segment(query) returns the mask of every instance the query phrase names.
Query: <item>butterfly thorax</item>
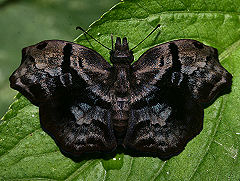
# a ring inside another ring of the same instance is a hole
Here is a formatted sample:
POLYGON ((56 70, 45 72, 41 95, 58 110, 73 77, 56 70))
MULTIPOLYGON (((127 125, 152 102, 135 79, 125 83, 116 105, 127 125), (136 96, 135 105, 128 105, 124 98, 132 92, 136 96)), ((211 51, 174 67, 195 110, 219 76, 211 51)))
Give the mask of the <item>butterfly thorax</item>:
POLYGON ((127 39, 126 37, 123 38, 122 43, 120 37, 117 37, 114 49, 110 51, 110 60, 113 65, 116 64, 128 64, 130 65, 133 61, 134 60, 133 53, 129 48, 128 44, 127 39))

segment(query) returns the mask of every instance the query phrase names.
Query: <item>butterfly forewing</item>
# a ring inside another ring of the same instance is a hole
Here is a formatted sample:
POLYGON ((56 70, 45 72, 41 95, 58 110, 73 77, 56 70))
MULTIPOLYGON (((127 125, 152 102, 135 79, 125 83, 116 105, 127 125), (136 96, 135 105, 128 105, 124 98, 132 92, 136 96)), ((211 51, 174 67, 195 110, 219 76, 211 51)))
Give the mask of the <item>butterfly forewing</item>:
POLYGON ((200 103, 206 103, 211 102, 213 98, 217 96, 222 90, 231 87, 232 75, 221 66, 218 59, 218 53, 216 49, 205 45, 195 40, 185 39, 168 42, 154 47, 143 54, 133 65, 134 73, 137 79, 135 92, 132 93, 136 95, 132 98, 132 102, 139 99, 153 90, 159 81, 165 81, 166 84, 173 84, 171 83, 180 84, 184 78, 187 79, 186 84, 189 88, 194 99, 200 103))

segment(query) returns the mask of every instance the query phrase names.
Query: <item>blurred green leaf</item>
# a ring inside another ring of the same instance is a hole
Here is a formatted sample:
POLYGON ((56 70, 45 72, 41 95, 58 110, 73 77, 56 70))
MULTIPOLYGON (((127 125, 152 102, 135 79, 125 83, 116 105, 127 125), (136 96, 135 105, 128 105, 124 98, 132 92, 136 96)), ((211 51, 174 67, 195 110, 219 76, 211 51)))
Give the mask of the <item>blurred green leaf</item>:
POLYGON ((73 0, 69 1, 65 0, 2 0, 0 3, 0 44, 1 42, 0 51, 0 119, 8 108, 13 99, 17 92, 9 88, 9 83, 8 78, 13 71, 18 67, 21 59, 21 49, 25 47, 47 39, 62 39, 72 41, 80 32, 75 30, 76 25, 86 28, 105 11, 109 9, 113 4, 118 2, 120 0, 103 0, 99 1, 93 0, 73 0))
MULTIPOLYGON (((161 26, 160 31, 155 33, 135 50, 135 59, 152 46, 175 39, 186 38, 192 38, 219 49, 221 63, 233 76, 232 92, 219 98, 215 103, 205 110, 204 125, 203 131, 187 145, 186 149, 179 155, 174 157, 167 161, 162 161, 158 158, 144 157, 134 157, 118 155, 114 158, 109 160, 96 159, 84 161, 77 163, 65 157, 60 153, 53 140, 41 130, 38 118, 38 109, 30 104, 25 98, 18 96, 16 100, 11 106, 8 113, 4 117, 0 129, 0 178, 7 180, 19 179, 24 180, 97 180, 195 180, 240 180, 239 168, 240 122, 239 114, 240 96, 240 75, 239 71, 240 55, 240 1, 224 0, 220 1, 214 0, 180 0, 163 0, 159 1, 137 0, 127 0, 116 6, 90 27, 89 32, 107 46, 111 47, 110 33, 116 36, 127 36, 131 47, 140 42, 159 22, 161 26)), ((108 51, 92 40, 86 41, 84 35, 75 40, 81 44, 99 51, 108 61, 109 57, 108 51)))

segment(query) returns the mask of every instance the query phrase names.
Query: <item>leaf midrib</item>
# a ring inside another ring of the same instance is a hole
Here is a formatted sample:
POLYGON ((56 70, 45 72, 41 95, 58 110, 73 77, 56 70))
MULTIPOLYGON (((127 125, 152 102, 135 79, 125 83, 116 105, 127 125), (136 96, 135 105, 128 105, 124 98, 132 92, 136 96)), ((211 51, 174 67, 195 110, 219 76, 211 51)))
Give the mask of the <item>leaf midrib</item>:
POLYGON ((207 147, 204 152, 204 153, 200 159, 199 158, 199 162, 198 164, 192 173, 192 176, 191 174, 188 180, 190 180, 188 181, 192 180, 192 179, 196 173, 198 169, 202 163, 202 162, 206 156, 208 152, 208 151, 212 144, 214 140, 214 138, 218 130, 218 128, 220 124, 221 120, 220 122, 220 118, 222 114, 222 110, 224 106, 225 100, 224 102, 224 98, 222 98, 218 110, 216 117, 215 116, 214 120, 217 120, 215 128, 211 135, 211 138, 207 147))

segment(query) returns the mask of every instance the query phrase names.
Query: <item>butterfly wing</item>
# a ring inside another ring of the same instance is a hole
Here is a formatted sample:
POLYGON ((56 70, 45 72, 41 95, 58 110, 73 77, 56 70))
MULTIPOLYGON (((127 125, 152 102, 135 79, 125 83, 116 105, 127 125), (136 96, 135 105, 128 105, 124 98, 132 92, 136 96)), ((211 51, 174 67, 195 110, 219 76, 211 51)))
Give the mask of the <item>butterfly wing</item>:
POLYGON ((217 49, 205 45, 195 40, 187 39, 183 39, 165 43, 154 47, 145 52, 133 65, 134 75, 137 83, 135 85, 131 102, 139 100, 150 92, 156 89, 156 84, 163 80, 166 81, 165 78, 168 78, 166 84, 174 83, 175 84, 180 84, 185 77, 187 80, 187 85, 194 99, 201 104, 205 104, 211 101, 225 90, 231 88, 232 76, 219 62, 217 49))
POLYGON ((111 120, 111 114, 108 108, 88 102, 87 97, 71 97, 67 96, 68 100, 63 99, 62 103, 57 104, 53 103, 47 103, 41 106, 39 110, 41 124, 44 130, 52 136, 61 150, 75 156, 79 156, 83 153, 102 152, 109 152, 113 151, 116 147, 116 139, 114 135, 111 120))
POLYGON ((14 72, 10 78, 11 87, 19 91, 35 105, 40 107, 40 119, 43 129, 53 137, 62 150, 77 155, 84 152, 107 151, 113 150, 116 146, 116 141, 113 135, 111 122, 109 119, 109 102, 110 98, 106 96, 109 88, 108 84, 111 66, 95 51, 80 45, 65 41, 55 40, 48 40, 26 48, 22 49, 22 61, 20 67, 14 72))
POLYGON ((50 99, 57 99, 57 94, 59 91, 58 87, 67 87, 68 89, 72 88, 75 90, 78 88, 86 87, 97 95, 102 97, 105 100, 110 100, 105 95, 108 89, 107 84, 110 73, 111 66, 106 62, 102 56, 95 51, 83 46, 66 41, 56 40, 47 40, 32 46, 27 47, 22 50, 22 61, 20 67, 14 72, 10 78, 11 87, 18 90, 35 105, 38 106, 50 99))
POLYGON ((217 50, 194 40, 177 40, 159 45, 150 49, 141 56, 138 61, 133 64, 134 78, 131 101, 131 111, 128 129, 124 143, 125 146, 137 151, 154 154, 160 157, 168 157, 180 153, 191 139, 198 135, 202 129, 203 119, 203 104, 210 102, 222 91, 231 87, 231 75, 219 64, 217 50))
POLYGON ((141 153, 148 153, 151 155, 157 156, 161 158, 168 158, 181 152, 189 141, 198 134, 199 134, 202 129, 203 119, 203 109, 190 97, 178 88, 175 89, 170 87, 165 90, 167 91, 159 92, 157 91, 152 93, 151 95, 145 97, 140 101, 132 105, 130 114, 128 130, 124 141, 124 145, 132 150, 137 151, 141 153))

